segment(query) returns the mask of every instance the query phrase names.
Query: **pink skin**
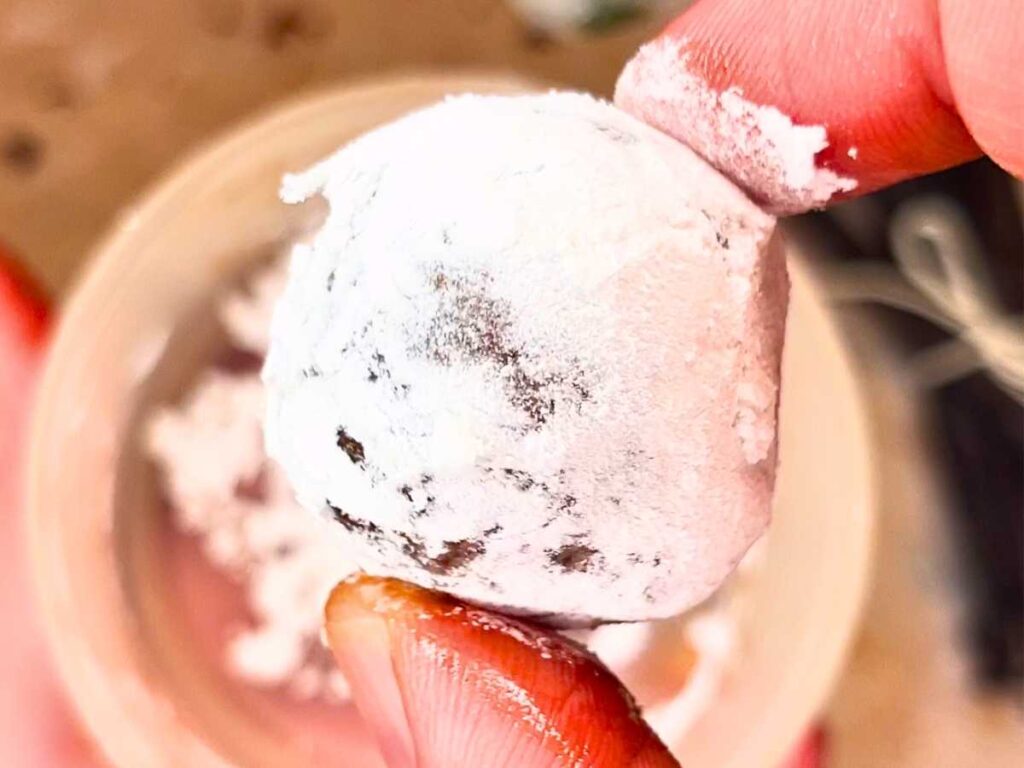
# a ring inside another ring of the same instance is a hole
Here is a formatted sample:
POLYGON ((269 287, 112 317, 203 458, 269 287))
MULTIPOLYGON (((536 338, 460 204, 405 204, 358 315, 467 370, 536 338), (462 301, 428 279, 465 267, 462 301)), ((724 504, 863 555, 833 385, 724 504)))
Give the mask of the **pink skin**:
POLYGON ((0 575, 0 615, 5 617, 0 650, 0 764, 29 768, 86 768, 99 765, 86 738, 82 735, 60 692, 35 615, 23 541, 22 521, 20 517, 25 436, 32 393, 45 348, 48 321, 46 304, 13 265, 11 258, 0 245, 0 425, 0 575))
MULTIPOLYGON (((689 67, 719 92, 735 85, 750 102, 776 107, 800 125, 824 125, 831 145, 817 155, 818 165, 859 182, 851 194, 860 195, 916 175, 933 172, 979 156, 983 151, 1015 176, 1024 173, 1024 93, 1019 72, 1024 71, 1024 6, 1016 0, 906 0, 881 3, 871 0, 701 0, 667 27, 660 39, 679 43, 689 59, 689 67)), ((645 94, 654 84, 641 80, 619 91, 618 102, 642 117, 652 105, 645 94)), ((677 115, 678 124, 661 126, 669 132, 684 136, 688 115, 677 115)))
POLYGON ((779 768, 821 768, 826 764, 827 754, 827 741, 825 733, 821 728, 817 728, 807 735, 784 765, 779 768))
POLYGON ((582 647, 553 633, 396 580, 358 576, 337 586, 328 603, 326 627, 331 646, 355 693, 360 706, 394 768, 440 768, 456 765, 505 765, 547 767, 586 765, 590 768, 670 768, 678 765, 641 717, 631 697, 613 675, 582 647))

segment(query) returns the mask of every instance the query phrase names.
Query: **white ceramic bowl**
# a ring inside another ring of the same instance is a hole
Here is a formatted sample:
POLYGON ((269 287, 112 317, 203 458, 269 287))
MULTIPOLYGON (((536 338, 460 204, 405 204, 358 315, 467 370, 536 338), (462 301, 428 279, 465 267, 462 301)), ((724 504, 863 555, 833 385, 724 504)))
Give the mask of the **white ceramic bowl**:
MULTIPOLYGON (((279 204, 275 193, 281 173, 303 167, 373 126, 454 91, 501 92, 523 89, 511 78, 427 77, 393 80, 309 96, 256 121, 191 157, 122 218, 96 252, 89 270, 65 309, 38 400, 30 474, 30 516, 35 573, 49 634, 65 681, 84 720, 112 761, 123 767, 246 765, 375 765, 354 722, 328 724, 329 739, 354 745, 330 755, 290 726, 317 713, 281 712, 233 687, 193 636, 185 614, 221 599, 211 591, 183 600, 171 589, 182 579, 166 549, 163 513, 133 435, 145 403, 183 386, 222 341, 200 314, 214 290, 300 226, 304 212, 279 204)), ((687 768, 775 768, 824 703, 851 639, 868 577, 873 498, 868 431, 846 352, 810 278, 795 253, 791 259, 792 305, 783 370, 782 463, 774 522, 763 567, 749 586, 739 665, 717 701, 675 748, 687 768)))

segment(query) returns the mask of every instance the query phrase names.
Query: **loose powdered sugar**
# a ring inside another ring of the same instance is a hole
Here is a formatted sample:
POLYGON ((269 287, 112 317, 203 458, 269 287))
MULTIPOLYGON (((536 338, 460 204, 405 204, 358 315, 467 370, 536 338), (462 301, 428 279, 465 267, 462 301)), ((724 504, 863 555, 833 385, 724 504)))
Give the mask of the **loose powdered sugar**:
POLYGON ((305 174, 285 179, 283 198, 294 203, 320 191, 330 204, 330 216, 310 244, 295 247, 286 293, 275 316, 265 378, 269 386, 268 447, 286 469, 303 505, 333 521, 345 537, 338 550, 372 573, 396 576, 475 601, 564 623, 668 617, 708 596, 767 525, 775 464, 775 406, 787 290, 782 256, 767 244, 775 222, 684 146, 605 103, 574 93, 531 97, 454 99, 366 135, 305 174))
MULTIPOLYGON (((162 471, 163 486, 172 505, 176 524, 184 531, 197 536, 207 558, 243 584, 253 626, 239 629, 226 651, 228 667, 245 679, 262 686, 284 686, 300 700, 317 696, 338 699, 347 697, 347 685, 319 641, 323 606, 331 588, 355 569, 353 563, 339 556, 325 525, 303 513, 279 467, 265 457, 261 430, 265 412, 265 391, 257 373, 234 373, 212 369, 205 372, 181 405, 162 408, 151 417, 147 438, 149 452, 162 471)), ((236 348, 260 356, 265 355, 270 313, 283 284, 283 263, 256 276, 246 292, 231 293, 222 304, 221 315, 236 348)))
POLYGON ((733 87, 721 92, 712 89, 705 80, 690 70, 686 41, 661 38, 642 47, 624 69, 616 86, 616 102, 620 107, 684 142, 750 193, 772 213, 792 214, 823 206, 836 194, 854 189, 857 182, 816 165, 815 156, 829 144, 825 127, 818 125, 798 125, 775 107, 756 104, 744 98, 741 88, 733 87))

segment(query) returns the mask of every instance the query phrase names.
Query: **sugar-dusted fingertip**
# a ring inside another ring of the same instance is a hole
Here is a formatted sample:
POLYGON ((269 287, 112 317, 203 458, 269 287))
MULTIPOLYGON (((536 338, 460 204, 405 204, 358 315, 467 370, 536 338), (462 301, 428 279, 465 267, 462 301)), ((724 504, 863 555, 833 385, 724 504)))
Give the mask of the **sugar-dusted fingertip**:
MULTIPOLYGON (((616 101, 621 107, 686 143, 768 209, 779 214, 798 213, 966 161, 981 153, 959 110, 962 99, 955 96, 942 47, 951 35, 964 36, 964 29, 942 30, 935 2, 872 3, 841 0, 704 0, 691 6, 627 65, 617 86, 616 101)), ((974 37, 985 31, 977 20, 974 37)))

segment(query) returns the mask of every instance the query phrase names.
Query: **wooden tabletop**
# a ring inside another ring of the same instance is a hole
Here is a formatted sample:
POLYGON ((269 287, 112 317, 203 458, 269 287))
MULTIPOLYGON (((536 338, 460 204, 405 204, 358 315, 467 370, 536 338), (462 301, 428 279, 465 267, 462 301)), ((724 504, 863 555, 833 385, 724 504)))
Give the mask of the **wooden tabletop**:
POLYGON ((266 106, 304 91, 382 72, 433 69, 511 72, 608 95, 622 64, 639 44, 657 31, 657 19, 633 22, 602 33, 557 40, 527 24, 501 0, 125 0, 0 0, 0 236, 30 261, 46 284, 58 291, 67 287, 92 243, 131 199, 188 151, 266 106))

